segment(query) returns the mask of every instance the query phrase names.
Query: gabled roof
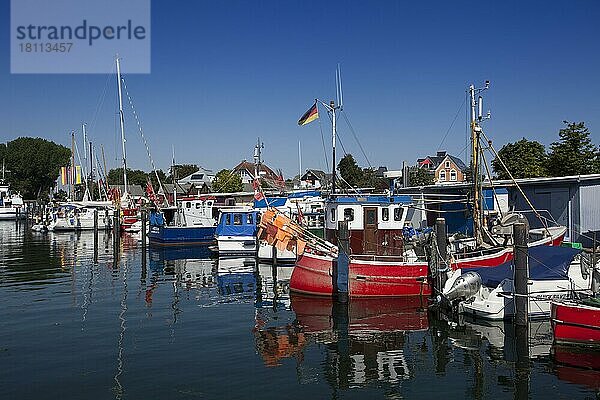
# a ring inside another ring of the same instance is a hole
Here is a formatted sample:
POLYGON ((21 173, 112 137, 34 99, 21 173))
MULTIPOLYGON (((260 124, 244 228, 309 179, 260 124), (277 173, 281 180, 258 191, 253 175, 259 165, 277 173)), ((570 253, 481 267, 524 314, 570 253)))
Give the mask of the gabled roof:
POLYGON ((433 169, 437 169, 447 157, 451 159, 458 168, 463 171, 467 168, 463 161, 459 158, 451 155, 444 151, 438 151, 436 156, 429 156, 422 158, 417 159, 417 164, 421 165, 424 161, 429 160, 433 168, 433 169))
MULTIPOLYGON (((255 164, 246 160, 243 160, 237 165, 233 169, 234 172, 245 170, 251 175, 253 175, 255 168, 255 164)), ((278 176, 271 168, 264 164, 260 164, 260 172, 264 172, 268 176, 274 179, 278 177, 278 176)))

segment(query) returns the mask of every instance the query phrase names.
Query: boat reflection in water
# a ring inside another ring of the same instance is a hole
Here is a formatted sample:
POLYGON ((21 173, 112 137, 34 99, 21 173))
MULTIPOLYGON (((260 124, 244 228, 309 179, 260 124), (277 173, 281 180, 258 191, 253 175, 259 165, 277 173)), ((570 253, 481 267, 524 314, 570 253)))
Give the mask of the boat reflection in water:
POLYGON ((428 330, 428 313, 426 307, 426 300, 419 297, 395 298, 353 299, 349 304, 340 304, 329 298, 313 297, 291 293, 290 298, 291 308, 295 314, 295 320, 284 325, 265 327, 258 323, 254 331, 256 347, 266 366, 276 366, 282 364, 286 358, 294 357, 301 371, 306 351, 311 344, 325 345, 325 376, 338 387, 354 387, 372 381, 396 382, 410 375, 409 367, 404 357, 404 348, 409 332, 428 330))
POLYGON ((594 389, 600 391, 600 349, 583 346, 555 345, 552 349, 553 359, 555 363, 554 370, 559 379, 565 381, 594 389))

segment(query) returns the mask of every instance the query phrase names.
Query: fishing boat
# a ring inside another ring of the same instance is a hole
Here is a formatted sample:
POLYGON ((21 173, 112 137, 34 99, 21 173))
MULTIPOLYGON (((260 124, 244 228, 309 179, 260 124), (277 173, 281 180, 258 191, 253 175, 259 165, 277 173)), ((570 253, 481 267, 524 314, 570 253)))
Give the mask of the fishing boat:
MULTIPOLYGON (((269 244, 276 244, 278 248, 299 249, 298 258, 290 283, 290 290, 311 295, 331 296, 334 292, 332 278, 339 252, 337 241, 339 221, 346 221, 349 230, 348 275, 349 297, 401 296, 430 295, 432 291, 430 277, 428 247, 430 240, 427 228, 419 231, 413 223, 411 215, 417 206, 409 196, 370 196, 358 194, 351 196, 340 196, 336 194, 336 172, 334 167, 332 173, 332 192, 325 205, 325 240, 319 240, 279 213, 273 212, 261 220, 261 238, 265 238, 269 244)), ((471 207, 474 236, 453 241, 449 247, 448 271, 469 267, 493 267, 509 261, 513 258, 512 235, 512 226, 525 218, 518 214, 502 217, 491 232, 482 212, 481 178, 476 174, 473 185, 474 198, 471 207)), ((482 100, 475 101, 475 95, 488 87, 486 82, 486 87, 481 89, 469 88, 471 100, 471 128, 473 147, 472 167, 476 172, 481 169, 480 159, 481 155, 480 139, 483 132, 480 126, 482 118, 482 100)), ((559 226, 551 227, 543 220, 543 228, 531 230, 529 247, 561 244, 567 228, 559 226)), ((321 104, 331 116, 332 126, 333 160, 335 160, 336 125, 336 114, 341 108, 341 90, 338 86, 338 104, 333 101, 328 104, 318 100, 298 123, 303 124, 316 114, 317 104, 321 104)))
MULTIPOLYGON (((292 219, 312 233, 319 237, 324 237, 324 201, 319 191, 300 191, 291 193, 285 196, 270 197, 268 196, 254 201, 254 209, 258 210, 261 214, 269 208, 274 208, 283 213, 292 219)), ((279 262, 295 262, 297 258, 295 251, 285 249, 279 250, 274 246, 267 243, 263 240, 259 241, 258 257, 262 260, 271 260, 275 259, 279 262)))
POLYGON ((555 342, 559 343, 563 343, 587 345, 592 345, 596 346, 600 345, 600 297, 590 297, 579 300, 572 300, 554 301, 551 305, 551 317, 555 342))
MULTIPOLYGON (((552 300, 569 298, 575 293, 588 293, 591 284, 589 275, 582 272, 580 250, 573 248, 554 246, 537 246, 528 250, 528 262, 529 276, 527 289, 529 319, 546 319, 550 317, 550 304, 552 300)), ((443 295, 449 300, 457 304, 458 312, 472 317, 493 320, 512 319, 515 314, 514 271, 513 262, 508 262, 495 267, 486 267, 459 269, 453 271, 444 288, 443 295)))
POLYGON ((216 212, 215 202, 215 198, 211 196, 189 196, 174 200, 177 206, 164 207, 151 212, 149 218, 149 226, 148 239, 150 244, 159 245, 207 245, 215 243, 216 221, 213 214, 216 212))
POLYGON ((219 257, 229 257, 256 256, 258 251, 257 230, 257 223, 260 213, 251 207, 233 207, 221 209, 219 220, 216 230, 215 236, 217 241, 219 257))

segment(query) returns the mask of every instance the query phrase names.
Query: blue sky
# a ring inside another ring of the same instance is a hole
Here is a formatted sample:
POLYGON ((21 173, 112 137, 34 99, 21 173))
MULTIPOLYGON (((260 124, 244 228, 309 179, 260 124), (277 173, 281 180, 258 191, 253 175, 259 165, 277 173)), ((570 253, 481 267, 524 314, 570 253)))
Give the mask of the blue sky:
MULTIPOLYGON (((264 157, 269 165, 282 169, 286 177, 298 172, 298 140, 302 143, 303 167, 325 169, 320 127, 329 146, 331 125, 323 112, 321 121, 300 128, 295 123, 317 97, 326 101, 335 95, 334 79, 337 62, 342 65, 345 111, 372 165, 395 168, 441 149, 464 158, 466 114, 463 107, 444 141, 442 141, 463 101, 465 90, 471 82, 478 84, 488 79, 493 83, 484 100, 493 117, 484 127, 497 146, 526 137, 547 145, 556 140, 563 120, 585 121, 595 143, 600 144, 600 24, 600 3, 593 1, 532 2, 362 1, 338 2, 298 1, 152 1, 152 72, 148 75, 127 75, 127 60, 123 59, 123 72, 157 165, 165 170, 170 164, 173 145, 178 163, 196 163, 215 170, 231 167, 244 158, 250 159, 258 135, 265 144, 264 157)), ((69 132, 87 121, 94 143, 104 143, 109 165, 117 166, 118 135, 116 113, 116 83, 113 75, 11 75, 9 57, 9 1, 3 1, 0 7, 1 22, 0 39, 0 142, 23 136, 40 136, 69 146, 69 132)), ((149 162, 130 112, 125 110, 129 167, 149 170, 149 162)), ((344 147, 364 166, 368 165, 343 118, 338 127, 344 147)))

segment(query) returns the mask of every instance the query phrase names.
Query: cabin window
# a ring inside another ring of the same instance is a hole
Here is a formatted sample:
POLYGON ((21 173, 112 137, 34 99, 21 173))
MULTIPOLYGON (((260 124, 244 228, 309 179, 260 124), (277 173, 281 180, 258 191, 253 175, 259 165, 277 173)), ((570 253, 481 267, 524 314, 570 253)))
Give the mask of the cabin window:
POLYGON ((213 206, 213 202, 211 201, 207 201, 206 204, 207 207, 211 207, 213 206))
POLYGON ((385 221, 389 221, 389 209, 387 208, 382 208, 382 220, 385 221))
POLYGON ((200 202, 197 202, 196 205, 196 209, 200 209, 202 205, 200 202))
POLYGON ((247 214, 247 224, 249 225, 253 225, 253 214, 247 214))
POLYGON ((455 169, 452 169, 450 172, 450 180, 453 181, 457 181, 457 173, 455 169))
POLYGON ((231 225, 231 216, 230 214, 226 214, 225 217, 226 225, 231 225))
POLYGON ((191 202, 186 202, 186 208, 189 208, 187 209, 191 208, 191 202))
POLYGON ((353 221, 354 219, 354 210, 351 208, 345 208, 344 211, 344 220, 349 221, 353 221))
POLYGON ((336 218, 335 213, 335 208, 332 208, 330 214, 330 216, 331 222, 335 222, 336 218))
POLYGON ((443 169, 441 172, 440 170, 439 179, 441 181, 446 181, 446 173, 443 169))
POLYGON ((394 221, 399 221, 402 219, 403 213, 403 209, 402 207, 398 207, 394 209, 394 221))
POLYGON ((242 225, 243 217, 242 219, 242 214, 234 214, 234 222, 233 220, 234 225, 242 225))

